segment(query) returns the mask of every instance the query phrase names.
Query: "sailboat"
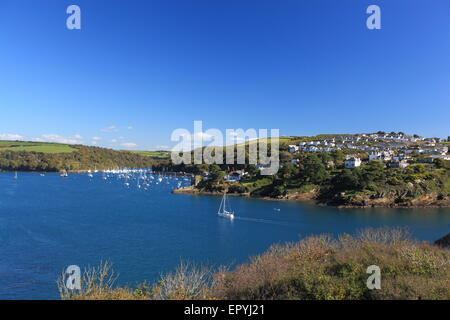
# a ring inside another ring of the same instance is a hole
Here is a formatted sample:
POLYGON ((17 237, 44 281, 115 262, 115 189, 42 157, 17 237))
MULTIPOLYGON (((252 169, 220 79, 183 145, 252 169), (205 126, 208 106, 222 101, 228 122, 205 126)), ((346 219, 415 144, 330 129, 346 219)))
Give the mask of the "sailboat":
POLYGON ((217 211, 218 216, 231 219, 232 221, 234 218, 234 212, 230 211, 227 210, 226 201, 227 200, 226 195, 226 191, 225 191, 222 199, 220 204, 218 212, 217 211))
POLYGON ((15 173, 14 179, 17 179, 18 178, 18 174, 16 170, 15 173))
POLYGON ((68 177, 68 174, 66 170, 64 169, 60 175, 62 177, 68 177))

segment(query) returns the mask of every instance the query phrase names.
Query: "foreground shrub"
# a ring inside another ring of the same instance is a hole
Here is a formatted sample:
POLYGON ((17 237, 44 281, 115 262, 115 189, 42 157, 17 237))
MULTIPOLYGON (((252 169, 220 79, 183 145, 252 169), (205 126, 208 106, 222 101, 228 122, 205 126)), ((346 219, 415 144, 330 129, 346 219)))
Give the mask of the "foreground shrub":
POLYGON ((381 228, 383 229, 366 229, 353 236, 345 234, 336 239, 328 235, 314 236, 304 239, 299 242, 273 246, 264 254, 250 258, 249 262, 239 266, 233 271, 221 270, 213 272, 208 268, 182 263, 174 272, 162 276, 160 281, 152 286, 143 284, 133 291, 127 288, 112 288, 114 277, 109 264, 86 271, 82 279, 83 287, 77 294, 60 286, 60 291, 62 299, 250 299, 306 299, 310 300, 375 299, 450 299, 450 250, 424 242, 411 241, 408 233, 400 229, 381 228), (373 265, 379 266, 381 270, 381 290, 368 290, 367 285, 367 267, 373 265))
POLYGON ((87 299, 92 300, 125 300, 136 299, 132 292, 132 290, 128 288, 114 288, 114 284, 118 276, 112 268, 111 262, 101 262, 98 267, 88 267, 81 276, 81 288, 74 290, 68 289, 66 285, 66 274, 63 272, 57 282, 58 287, 61 299, 65 300, 69 299, 76 300, 83 300, 87 299))
POLYGON ((198 267, 192 264, 181 262, 180 266, 174 272, 162 276, 160 281, 153 287, 151 294, 154 299, 170 300, 204 299, 207 293, 213 286, 213 274, 210 268, 204 267, 198 267))
POLYGON ((405 231, 397 229, 365 229, 355 237, 344 235, 335 240, 328 236, 316 236, 305 239, 297 243, 284 246, 274 246, 267 253, 252 259, 249 263, 242 265, 233 271, 217 275, 214 297, 220 299, 340 299, 450 299, 450 251, 436 247, 424 242, 420 243, 410 239, 405 231), (366 285, 368 275, 366 271, 369 265, 378 265, 381 269, 381 290, 369 290, 366 285))

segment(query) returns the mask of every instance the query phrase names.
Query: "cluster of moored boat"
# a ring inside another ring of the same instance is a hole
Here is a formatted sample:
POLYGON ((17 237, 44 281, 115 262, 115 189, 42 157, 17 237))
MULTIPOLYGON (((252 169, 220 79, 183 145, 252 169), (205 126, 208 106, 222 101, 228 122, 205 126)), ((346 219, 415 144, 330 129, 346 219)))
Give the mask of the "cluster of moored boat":
MULTIPOLYGON (((156 185, 163 184, 172 185, 173 187, 180 188, 191 184, 191 178, 186 176, 168 175, 154 172, 150 169, 132 169, 124 168, 120 169, 107 170, 101 171, 101 175, 102 179, 106 180, 111 179, 122 180, 125 187, 129 187, 135 184, 137 188, 147 190, 152 184, 156 185)), ((87 174, 90 178, 94 178, 94 173, 98 173, 97 169, 93 171, 89 170, 87 174)))
MULTIPOLYGON (((102 171, 102 179, 107 180, 113 178, 124 181, 124 186, 128 188, 135 184, 138 189, 148 190, 152 184, 158 185, 159 184, 166 184, 176 186, 177 189, 187 185, 191 185, 192 182, 190 177, 171 175, 167 175, 153 172, 151 169, 132 169, 124 168, 122 169, 106 170, 102 171)), ((226 191, 222 198, 217 215, 220 217, 234 220, 235 216, 233 211, 229 207, 226 191)), ((89 170, 87 175, 91 178, 94 177, 93 171, 89 170)), ((94 173, 98 172, 96 169, 94 173)))
MULTIPOLYGON (((131 183, 135 183, 137 188, 140 189, 148 190, 152 184, 158 185, 163 183, 179 188, 193 184, 190 177, 174 175, 168 175, 154 172, 150 169, 134 169, 124 168, 119 169, 105 170, 101 171, 101 178, 104 180, 112 179, 123 180, 123 185, 128 188, 131 186, 131 183)), ((227 196, 225 192, 222 198, 217 215, 221 217, 233 220, 235 216, 233 211, 231 211, 227 202, 227 196)), ((87 170, 87 176, 92 179, 99 171, 97 170, 87 170)), ((68 177, 68 172, 64 169, 60 174, 61 177, 68 177)), ((14 175, 14 179, 18 179, 17 170, 14 175)), ((42 172, 40 176, 45 176, 42 172)))

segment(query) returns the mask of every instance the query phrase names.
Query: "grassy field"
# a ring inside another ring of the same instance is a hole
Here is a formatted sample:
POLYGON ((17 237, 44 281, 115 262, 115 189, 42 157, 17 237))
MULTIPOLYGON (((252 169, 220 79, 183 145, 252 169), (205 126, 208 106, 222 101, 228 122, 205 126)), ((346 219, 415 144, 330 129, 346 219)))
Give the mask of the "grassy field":
POLYGON ((28 151, 32 152, 53 153, 67 153, 72 152, 78 150, 67 144, 63 144, 42 142, 17 141, 6 141, 2 140, 0 143, 0 151, 28 151))
MULTIPOLYGON (((257 139, 253 140, 243 143, 237 144, 237 146, 241 146, 245 144, 245 145, 259 143, 260 141, 263 142, 270 143, 272 138, 265 138, 261 139, 257 139)), ((282 137, 279 137, 279 143, 287 143, 293 140, 295 138, 291 137, 287 137, 286 136, 282 137)))
POLYGON ((138 150, 134 151, 130 151, 133 153, 148 157, 160 159, 168 159, 170 156, 170 152, 168 151, 145 151, 138 150))
MULTIPOLYGON (((300 142, 306 142, 315 141, 321 139, 328 139, 333 137, 344 136, 353 136, 350 134, 320 134, 322 135, 312 136, 280 136, 279 138, 279 142, 280 144, 284 143, 288 144, 292 144, 296 145, 300 142)), ((271 138, 265 139, 258 139, 247 142, 244 144, 254 144, 259 142, 260 141, 265 141, 269 144, 271 138)), ((238 144, 238 145, 242 145, 245 143, 240 143, 242 144, 238 144)))
MULTIPOLYGON (((21 141, 12 141, 0 140, 0 151, 27 151, 31 152, 54 153, 67 153, 72 152, 78 150, 70 145, 66 144, 43 142, 21 141)), ((143 151, 137 150, 135 151, 130 151, 133 153, 148 157, 160 159, 166 159, 170 157, 170 151, 143 151)))

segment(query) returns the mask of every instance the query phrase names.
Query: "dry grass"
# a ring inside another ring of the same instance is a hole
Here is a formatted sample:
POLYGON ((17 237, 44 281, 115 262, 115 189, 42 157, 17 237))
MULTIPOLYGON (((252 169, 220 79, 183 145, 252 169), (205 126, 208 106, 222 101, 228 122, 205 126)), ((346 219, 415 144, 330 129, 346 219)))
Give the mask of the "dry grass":
POLYGON ((118 276, 114 271, 111 264, 110 262, 101 262, 98 267, 87 267, 81 277, 81 288, 78 290, 72 290, 67 288, 66 283, 66 273, 63 271, 60 277, 57 281, 57 283, 61 299, 66 300, 115 300, 123 300, 136 299, 131 289, 127 288, 114 288, 114 284, 118 276))
POLYGON ((450 251, 422 242, 412 241, 403 229, 367 229, 362 231, 355 237, 343 235, 337 241, 328 236, 311 237, 287 246, 276 246, 263 255, 253 259, 235 270, 219 276, 221 282, 216 286, 215 297, 219 299, 335 299, 450 299, 450 251), (366 270, 369 265, 376 265, 381 268, 382 290, 369 290, 366 286, 367 275, 366 270))
POLYGON ((441 299, 446 300, 450 299, 450 250, 434 246, 428 243, 411 240, 408 233, 400 229, 381 228, 383 229, 365 229, 355 236, 342 235, 337 240, 328 235, 315 236, 304 239, 299 242, 273 246, 264 254, 252 257, 248 263, 238 266, 234 271, 222 270, 214 272, 209 268, 183 263, 172 273, 162 276, 159 282, 154 285, 142 285, 134 290, 127 288, 113 288, 110 266, 93 269, 83 275, 83 288, 76 294, 60 288, 61 298, 80 299, 263 299, 340 299, 441 299), (371 265, 378 265, 381 269, 381 290, 369 290, 366 286, 368 275, 365 270, 371 265))
POLYGON ((215 286, 214 281, 214 274, 211 268, 203 266, 199 267, 190 263, 181 262, 178 268, 172 273, 161 276, 160 280, 152 289, 152 298, 160 300, 181 300, 202 299, 206 299, 210 290, 215 286))

